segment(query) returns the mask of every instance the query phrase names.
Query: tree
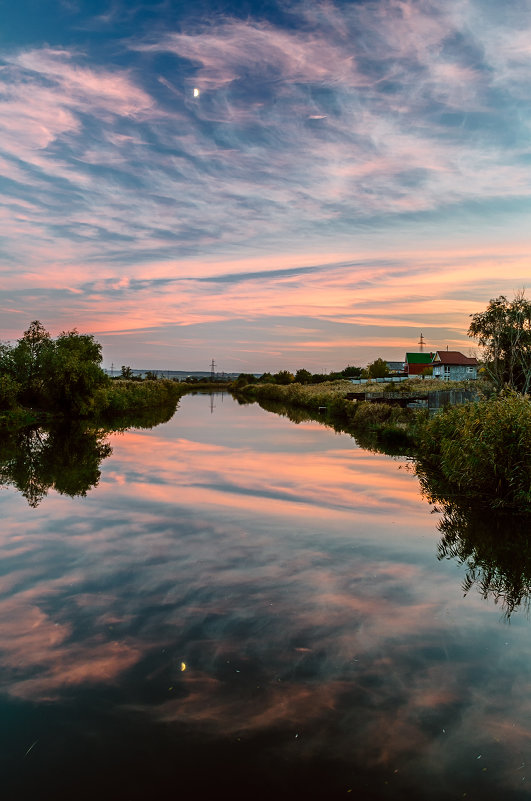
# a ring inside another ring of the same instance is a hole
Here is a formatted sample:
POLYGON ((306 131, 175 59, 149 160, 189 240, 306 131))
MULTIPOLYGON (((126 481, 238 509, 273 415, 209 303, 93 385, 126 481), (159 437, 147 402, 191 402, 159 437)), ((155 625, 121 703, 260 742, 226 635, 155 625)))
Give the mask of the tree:
POLYGON ((389 375, 389 368, 386 361, 381 358, 377 358, 373 363, 369 364, 367 369, 370 377, 373 378, 381 378, 385 377, 389 375))
POLYGON ((9 344, 0 342, 0 410, 9 409, 15 407, 17 402, 17 398, 20 391, 20 384, 16 381, 12 353, 12 349, 9 344))
POLYGON ((349 365, 341 371, 341 375, 346 378, 361 378, 362 369, 363 368, 359 367, 349 365))
POLYGON ((295 378, 293 374, 286 370, 282 370, 272 376, 277 384, 286 385, 294 382, 295 378))
POLYGON ((92 335, 80 334, 74 328, 72 331, 62 332, 48 350, 44 362, 44 376, 46 380, 46 393, 54 406, 68 413, 85 414, 91 410, 95 389, 109 381, 100 365, 102 360, 101 345, 95 341, 92 335))
POLYGON ((508 387, 525 394, 531 390, 531 302, 526 299, 524 290, 519 290, 511 302, 503 295, 491 300, 485 311, 471 315, 472 321, 468 330, 468 335, 476 339, 484 349, 486 372, 498 390, 508 387))
POLYGON ((45 373, 46 369, 45 364, 53 345, 50 335, 39 321, 33 321, 11 352, 11 364, 14 377, 20 385, 22 400, 29 403, 38 403, 42 402, 46 379, 45 373))
POLYGON ((295 382, 303 384, 307 384, 311 382, 312 378, 312 374, 308 370, 304 369, 298 369, 295 375, 295 382))
POLYGON ((312 378, 311 382, 312 384, 316 384, 323 383, 329 380, 329 376, 323 373, 312 374, 312 378))
POLYGON ((93 405, 95 390, 109 381, 100 365, 102 359, 101 347, 91 335, 81 335, 75 330, 63 332, 54 341, 39 321, 33 321, 14 347, 0 345, 0 407, 11 408, 18 404, 33 405, 43 409, 53 409, 67 414, 82 415, 90 411, 93 405))
POLYGON ((124 379, 132 379, 132 371, 131 367, 123 365, 121 367, 121 375, 120 377, 124 379))
POLYGON ((238 377, 234 383, 235 388, 240 388, 249 384, 256 383, 257 380, 254 374, 245 373, 241 373, 238 377))

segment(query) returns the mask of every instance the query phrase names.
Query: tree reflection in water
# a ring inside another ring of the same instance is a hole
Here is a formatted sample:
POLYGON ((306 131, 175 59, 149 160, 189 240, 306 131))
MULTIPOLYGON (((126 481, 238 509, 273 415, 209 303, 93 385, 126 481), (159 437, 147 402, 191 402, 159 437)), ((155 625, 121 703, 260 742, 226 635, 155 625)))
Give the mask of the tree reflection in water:
POLYGON ((491 598, 502 607, 505 618, 509 620, 513 612, 521 605, 527 613, 530 607, 531 589, 531 519, 527 516, 502 515, 463 507, 453 502, 446 502, 442 507, 443 515, 438 524, 442 537, 438 545, 438 559, 456 559, 467 567, 462 589, 466 595, 474 586, 485 599, 491 598))
POLYGON ((109 432, 124 430, 129 427, 150 428, 168 420, 174 415, 176 405, 151 410, 142 410, 113 420, 111 425, 96 425, 81 421, 62 422, 49 428, 35 427, 21 429, 14 432, 3 432, 0 437, 0 486, 14 486, 34 509, 39 505, 50 489, 68 496, 84 496, 99 483, 100 475, 100 463, 111 454, 112 449, 107 440, 109 432))
POLYGON ((509 621, 513 612, 521 606, 527 614, 531 605, 531 517, 527 514, 500 512, 475 506, 464 498, 453 495, 440 477, 417 464, 417 473, 423 494, 443 515, 436 526, 442 535, 438 548, 438 559, 455 559, 467 569, 462 587, 466 596, 474 587, 484 599, 493 599, 496 604, 500 604, 505 618, 509 621))
POLYGON ((24 429, 2 439, 0 454, 0 484, 13 486, 20 491, 31 507, 37 507, 51 488, 59 493, 72 496, 83 496, 99 482, 101 461, 113 452, 106 440, 107 431, 77 423, 56 428, 34 428, 24 429))
MULTIPOLYGON (((467 568, 462 590, 466 595, 475 587, 484 599, 492 598, 496 604, 500 604, 505 618, 509 620, 513 612, 520 606, 528 613, 531 606, 531 515, 503 513, 471 506, 465 498, 456 498, 436 473, 417 463, 415 471, 419 479, 423 495, 443 513, 436 527, 442 534, 437 551, 438 559, 455 559, 467 568)), ((318 416, 310 412, 270 401, 260 401, 260 405, 267 410, 287 417, 295 423, 313 420, 351 434, 363 449, 395 455, 402 451, 380 440, 378 433, 370 429, 351 429, 318 416)))

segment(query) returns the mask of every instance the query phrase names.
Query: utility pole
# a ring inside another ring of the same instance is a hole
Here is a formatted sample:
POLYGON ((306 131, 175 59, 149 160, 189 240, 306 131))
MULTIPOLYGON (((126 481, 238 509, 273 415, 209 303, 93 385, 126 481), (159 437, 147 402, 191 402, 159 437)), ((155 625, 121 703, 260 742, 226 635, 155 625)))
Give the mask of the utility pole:
POLYGON ((214 359, 212 359, 211 364, 211 370, 210 377, 211 381, 214 381, 215 377, 215 363, 214 359))
POLYGON ((425 343, 424 338, 422 333, 421 331, 420 338, 418 345, 420 346, 420 352, 423 353, 424 351, 424 347, 425 343))

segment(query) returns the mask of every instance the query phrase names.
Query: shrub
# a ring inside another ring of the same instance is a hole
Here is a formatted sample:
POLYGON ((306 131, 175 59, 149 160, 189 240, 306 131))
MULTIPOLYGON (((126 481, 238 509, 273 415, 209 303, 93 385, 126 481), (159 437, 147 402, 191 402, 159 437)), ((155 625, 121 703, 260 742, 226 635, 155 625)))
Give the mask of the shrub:
POLYGON ((420 438, 417 471, 428 497, 465 496, 492 507, 510 507, 518 511, 531 508, 531 404, 528 398, 513 393, 502 397, 451 408, 432 418, 423 425, 420 438))
POLYGON ((20 388, 20 384, 7 374, 0 375, 0 409, 6 410, 14 408, 17 404, 17 398, 20 388))
POLYGON ((105 414, 120 414, 127 411, 167 405, 176 402, 186 389, 176 382, 165 379, 137 382, 133 380, 123 380, 119 379, 97 390, 95 398, 95 411, 105 414))

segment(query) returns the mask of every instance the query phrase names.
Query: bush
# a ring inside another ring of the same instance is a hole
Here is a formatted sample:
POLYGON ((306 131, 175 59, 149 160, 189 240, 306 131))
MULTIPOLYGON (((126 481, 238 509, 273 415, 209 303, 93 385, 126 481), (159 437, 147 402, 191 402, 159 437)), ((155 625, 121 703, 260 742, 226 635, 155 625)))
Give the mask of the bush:
POLYGON ((153 381, 145 380, 141 382, 119 379, 98 390, 95 397, 95 411, 105 414, 115 415, 132 410, 144 409, 152 407, 174 404, 187 388, 167 379, 160 379, 153 381))
POLYGON ((20 384, 7 374, 0 375, 0 409, 5 410, 15 408, 17 404, 17 398, 20 388, 20 384))
POLYGON ((417 471, 427 495, 435 499, 452 495, 463 496, 490 507, 509 507, 517 511, 531 510, 531 404, 528 398, 515 394, 510 394, 499 398, 451 408, 432 418, 423 425, 420 438, 417 471))

